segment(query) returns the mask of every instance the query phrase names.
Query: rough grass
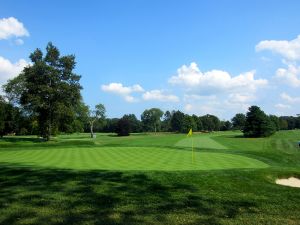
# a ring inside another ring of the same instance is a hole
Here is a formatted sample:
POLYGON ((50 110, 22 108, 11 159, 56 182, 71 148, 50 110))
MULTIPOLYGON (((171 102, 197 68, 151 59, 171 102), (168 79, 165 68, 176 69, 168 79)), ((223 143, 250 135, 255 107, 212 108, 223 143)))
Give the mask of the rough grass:
MULTIPOLYGON (((210 225, 229 224, 279 224, 300 224, 300 189, 276 185, 274 182, 277 177, 283 178, 291 176, 300 177, 300 152, 296 144, 300 136, 300 131, 279 132, 270 138, 256 139, 241 138, 240 133, 230 132, 207 134, 210 138, 228 149, 195 147, 196 154, 215 153, 227 155, 240 156, 256 159, 268 164, 269 168, 253 169, 242 169, 183 171, 125 171, 58 169, 44 167, 48 160, 40 155, 29 157, 37 162, 38 157, 44 161, 43 166, 38 165, 30 166, 18 161, 16 156, 30 152, 47 153, 58 159, 56 166, 63 162, 72 164, 73 159, 67 161, 68 155, 59 156, 58 152, 87 151, 113 148, 139 149, 139 148, 181 152, 190 154, 190 147, 174 146, 187 135, 165 134, 134 135, 129 137, 119 138, 107 135, 97 135, 97 140, 90 140, 86 134, 61 136, 48 143, 42 142, 38 139, 28 138, 10 137, 0 141, 0 161, 11 152, 10 161, 0 163, 0 224, 121 224, 206 224, 210 225)), ((77 156, 79 161, 88 161, 85 157, 77 156)))

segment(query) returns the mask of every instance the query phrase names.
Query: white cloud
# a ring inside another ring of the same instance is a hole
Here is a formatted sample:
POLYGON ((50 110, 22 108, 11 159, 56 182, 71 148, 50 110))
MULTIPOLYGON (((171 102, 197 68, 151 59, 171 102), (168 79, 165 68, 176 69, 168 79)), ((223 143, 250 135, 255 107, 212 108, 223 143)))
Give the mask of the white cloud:
POLYGON ((231 112, 245 112, 251 104, 256 103, 260 100, 257 95, 257 91, 261 88, 268 87, 268 80, 264 79, 255 79, 255 71, 251 71, 239 74, 238 76, 233 76, 226 71, 218 70, 212 70, 205 72, 200 71, 195 61, 188 66, 184 65, 177 70, 177 75, 173 76, 169 80, 170 84, 181 86, 183 87, 184 95, 183 99, 185 104, 184 108, 185 112, 201 115, 209 113, 221 116, 227 115, 231 112))
POLYGON ((142 96, 142 98, 147 101, 151 100, 165 102, 179 102, 179 98, 177 96, 169 94, 164 94, 163 91, 159 90, 152 90, 145 92, 142 96))
POLYGON ((101 88, 103 91, 113 93, 121 96, 128 102, 135 102, 138 100, 131 95, 131 94, 137 92, 144 92, 144 90, 141 86, 137 84, 132 86, 123 86, 123 84, 121 83, 111 83, 107 85, 102 85, 101 88))
POLYGON ((24 43, 25 42, 21 39, 16 39, 15 42, 16 45, 23 45, 24 43))
POLYGON ((290 41, 284 40, 266 40, 259 42, 260 43, 256 45, 256 51, 269 50, 280 55, 286 59, 294 61, 296 60, 300 60, 300 35, 298 35, 297 38, 290 41))
POLYGON ((216 95, 206 95, 202 96, 204 95, 190 94, 184 94, 183 100, 186 101, 202 100, 216 100, 217 96, 216 98, 216 95))
POLYGON ((16 37, 29 36, 29 33, 22 23, 15 18, 13 17, 8 17, 10 18, 6 18, 0 19, 0 40, 3 39, 8 39, 12 37, 16 37))
POLYGON ((284 93, 281 93, 280 97, 284 100, 288 102, 289 103, 300 103, 300 97, 292 97, 287 94, 288 93, 282 92, 284 93))
POLYGON ((231 93, 233 94, 229 94, 228 101, 228 102, 233 103, 249 103, 254 101, 255 99, 256 101, 256 96, 253 94, 236 93, 231 93))
POLYGON ((295 66, 295 65, 290 64, 286 66, 288 67, 286 68, 281 68, 277 69, 276 74, 276 78, 277 78, 283 81, 290 86, 295 87, 300 87, 300 67, 295 66))
POLYGON ((219 92, 250 91, 256 91, 257 88, 265 86, 268 84, 268 81, 264 79, 255 79, 254 77, 255 71, 250 71, 239 75, 234 77, 229 74, 228 72, 219 70, 213 70, 206 72, 202 73, 199 69, 196 63, 192 62, 189 66, 184 65, 177 70, 177 75, 173 76, 169 79, 169 83, 176 85, 181 85, 187 88, 204 92, 209 93, 219 92))
POLYGON ((11 61, 0 56, 0 86, 1 86, 6 83, 7 79, 11 79, 20 74, 20 73, 23 69, 23 68, 29 64, 26 60, 22 59, 18 60, 17 62, 13 63, 11 61))
POLYGON ((289 105, 279 103, 275 105, 275 107, 282 110, 285 109, 289 109, 292 107, 289 105))

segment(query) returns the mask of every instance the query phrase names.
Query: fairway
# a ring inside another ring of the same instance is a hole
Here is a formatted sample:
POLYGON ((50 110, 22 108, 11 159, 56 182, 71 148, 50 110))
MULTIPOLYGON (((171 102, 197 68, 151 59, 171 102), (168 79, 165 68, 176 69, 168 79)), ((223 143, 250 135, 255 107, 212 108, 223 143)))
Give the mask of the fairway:
POLYGON ((268 165, 258 160, 243 156, 232 154, 222 153, 194 152, 194 162, 192 159, 192 155, 191 151, 177 149, 153 147, 95 147, 93 148, 61 149, 46 149, 24 150, 12 150, 0 152, 0 163, 9 163, 24 166, 29 166, 48 167, 64 169, 89 170, 145 170, 168 171, 205 170, 215 170, 241 168, 266 168, 268 165))

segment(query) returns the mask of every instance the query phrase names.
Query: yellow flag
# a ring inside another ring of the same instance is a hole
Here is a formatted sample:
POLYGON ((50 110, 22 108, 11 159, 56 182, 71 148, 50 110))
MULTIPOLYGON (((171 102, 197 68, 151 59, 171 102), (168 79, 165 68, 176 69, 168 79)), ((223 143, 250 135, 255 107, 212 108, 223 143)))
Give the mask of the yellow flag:
POLYGON ((192 136, 192 128, 191 128, 188 133, 187 136, 192 136))

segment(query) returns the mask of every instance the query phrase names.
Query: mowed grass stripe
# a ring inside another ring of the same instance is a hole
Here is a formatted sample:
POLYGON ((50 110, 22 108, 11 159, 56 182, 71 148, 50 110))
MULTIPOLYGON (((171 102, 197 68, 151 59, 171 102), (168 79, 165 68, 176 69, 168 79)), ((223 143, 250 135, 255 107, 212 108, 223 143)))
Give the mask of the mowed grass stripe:
POLYGON ((0 162, 7 163, 45 167, 51 167, 68 169, 85 170, 95 169, 106 170, 162 170, 169 171, 192 170, 207 170, 222 169, 245 168, 266 168, 268 165, 258 160, 239 155, 221 153, 199 152, 194 153, 195 159, 193 163, 192 158, 192 152, 166 148, 144 147, 100 147, 96 148, 65 149, 39 150, 7 151, 0 151, 0 162))
POLYGON ((182 139, 175 144, 175 146, 180 147, 189 147, 189 149, 192 145, 196 148, 215 149, 226 149, 228 148, 209 137, 211 136, 203 135, 204 136, 199 135, 195 135, 192 137, 187 137, 183 139, 182 139))

